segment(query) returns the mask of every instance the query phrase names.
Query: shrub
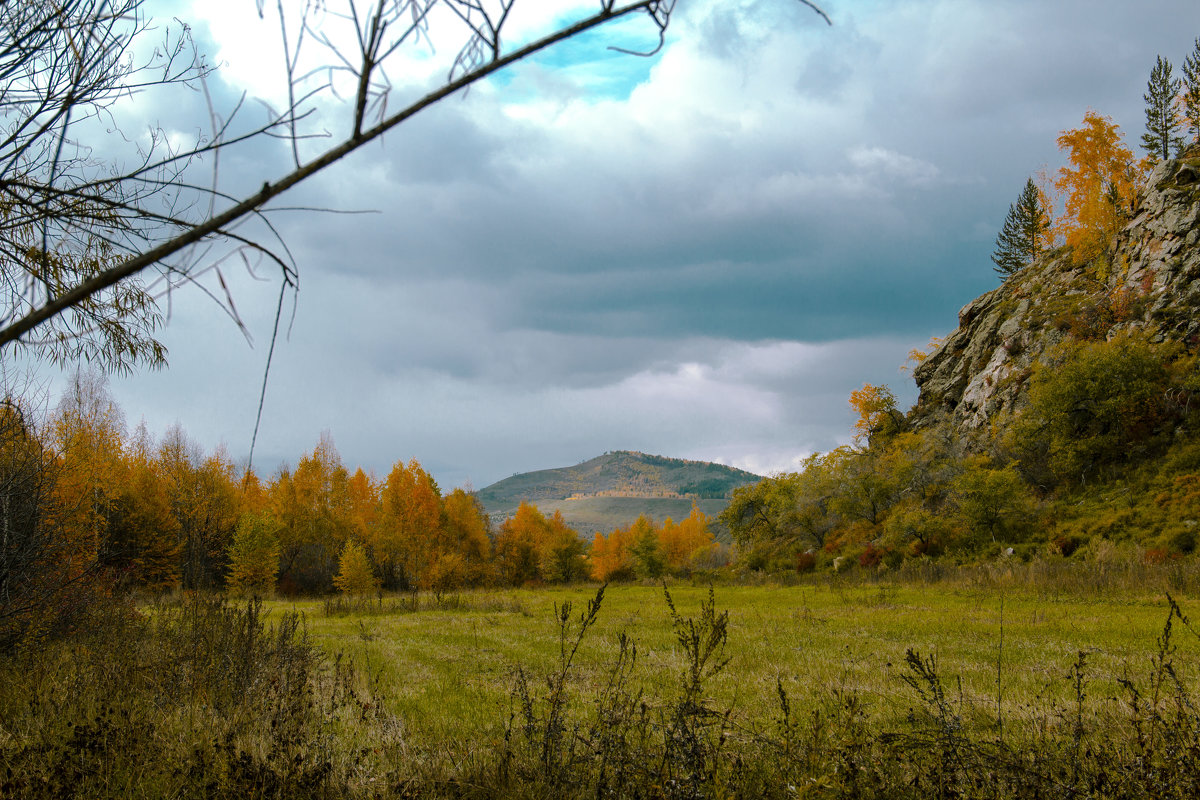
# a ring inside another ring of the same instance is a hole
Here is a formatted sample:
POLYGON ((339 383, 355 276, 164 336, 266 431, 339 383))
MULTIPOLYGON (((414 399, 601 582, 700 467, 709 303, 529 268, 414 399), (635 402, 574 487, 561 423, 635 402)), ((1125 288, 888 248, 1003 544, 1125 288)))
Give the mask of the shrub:
POLYGON ((1180 351, 1174 344, 1155 344, 1136 334, 1122 334, 1108 341, 1079 343, 1070 340, 1048 350, 1032 375, 1027 407, 1009 429, 1007 438, 1027 478, 1036 484, 1045 476, 1054 482, 1082 483, 1158 448, 1178 415, 1167 399, 1172 382, 1170 365, 1180 351))

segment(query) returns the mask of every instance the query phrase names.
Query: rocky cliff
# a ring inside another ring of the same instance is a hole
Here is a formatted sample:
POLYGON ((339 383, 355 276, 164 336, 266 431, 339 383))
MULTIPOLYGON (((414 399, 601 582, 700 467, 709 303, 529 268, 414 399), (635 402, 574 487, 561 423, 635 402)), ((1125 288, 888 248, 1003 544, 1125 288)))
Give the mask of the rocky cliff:
POLYGON ((1157 340, 1173 339, 1195 346, 1200 339, 1200 158, 1194 150, 1184 159, 1161 162, 1149 177, 1131 219, 1101 261, 1076 266, 1067 247, 1049 252, 996 288, 963 307, 958 316, 958 328, 913 372, 920 394, 915 416, 917 424, 948 414, 958 432, 967 435, 983 428, 998 412, 1020 407, 1034 361, 1048 348, 1068 337, 1102 340, 1125 328, 1143 328, 1157 340))

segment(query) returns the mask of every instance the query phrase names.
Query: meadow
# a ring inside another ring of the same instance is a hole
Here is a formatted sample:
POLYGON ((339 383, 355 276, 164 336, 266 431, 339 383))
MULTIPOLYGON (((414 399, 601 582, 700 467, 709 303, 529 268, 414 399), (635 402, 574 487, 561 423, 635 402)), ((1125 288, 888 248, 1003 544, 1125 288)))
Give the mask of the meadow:
POLYGON ((750 576, 718 586, 686 582, 465 591, 436 600, 426 595, 251 601, 178 593, 121 607, 75 636, 0 664, 0 797, 896 797, 1195 796, 1200 784, 1200 717, 1196 666, 1200 640, 1188 616, 1200 607, 1200 569, 1191 561, 1155 565, 1125 560, 1107 564, 1048 559, 984 567, 834 576, 750 576))
MULTIPOLYGON (((777 712, 779 684, 799 707, 817 707, 833 689, 857 695, 875 725, 899 725, 915 700, 904 680, 907 650, 936 657, 942 677, 954 684, 955 702, 977 722, 996 721, 999 694, 1001 717, 1021 718, 1033 697, 1067 701, 1072 693, 1067 677, 1080 653, 1085 653, 1094 709, 1118 701, 1120 675, 1148 664, 1170 609, 1163 591, 1104 597, 1049 593, 1040 589, 827 581, 801 585, 724 586, 715 590, 716 608, 728 612, 727 665, 708 685, 711 702, 747 725, 768 722, 777 712)), ((408 597, 390 597, 360 604, 275 601, 264 605, 274 614, 292 610, 303 614, 314 641, 328 653, 349 658, 374 679, 378 693, 416 742, 474 741, 496 737, 507 719, 517 667, 537 677, 554 673, 560 653, 556 609, 570 603, 576 617, 596 592, 595 586, 469 592, 447 598, 443 607, 424 597, 414 613, 408 597)), ((662 585, 611 585, 605 592, 598 620, 584 638, 572 671, 571 687, 576 700, 591 705, 617 655, 622 632, 637 646, 638 663, 632 679, 662 704, 675 694, 688 661, 676 638, 662 585)), ((674 585, 668 589, 681 616, 694 617, 710 590, 704 586, 674 585)), ((1184 611, 1199 604, 1189 595, 1176 597, 1184 611)))

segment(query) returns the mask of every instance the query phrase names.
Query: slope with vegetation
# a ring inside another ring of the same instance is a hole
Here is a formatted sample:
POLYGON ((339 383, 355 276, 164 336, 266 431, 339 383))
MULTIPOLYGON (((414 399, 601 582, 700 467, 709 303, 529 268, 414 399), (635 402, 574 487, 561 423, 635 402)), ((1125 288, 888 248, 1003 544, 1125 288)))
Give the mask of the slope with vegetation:
POLYGON ((694 505, 713 518, 724 509, 733 490, 757 482, 761 476, 717 463, 671 458, 630 451, 613 451, 573 466, 517 474, 477 491, 475 495, 492 519, 503 519, 511 516, 522 502, 535 503, 546 512, 559 512, 571 526, 589 538, 629 524, 643 515, 657 519, 686 517, 694 505))
MULTIPOLYGON (((1200 129, 1189 125, 1190 140, 1178 132, 1200 110, 1196 86, 1164 117, 1162 87, 1181 89, 1161 60, 1151 77, 1144 160, 1136 164, 1112 121, 1089 110, 1082 127, 1058 137, 1068 161, 1053 180, 1029 181, 1001 231, 994 259, 1005 283, 964 306, 957 330, 912 355, 920 400, 908 413, 900 412, 888 387, 866 385, 849 399, 859 416, 855 445, 811 456, 802 469, 738 491, 722 516, 740 547, 742 567, 753 569, 892 569, 909 560, 938 557, 960 563, 1007 557, 1114 558, 1122 549, 1150 561, 1175 560, 1196 550, 1200 512, 1200 202, 1200 129)), ((1187 67, 1200 63, 1200 39, 1187 67)))
POLYGON ((573 497, 596 496, 660 497, 707 499, 724 499, 736 488, 759 480, 760 476, 735 468, 715 463, 671 458, 631 451, 613 451, 573 466, 517 474, 480 489, 475 495, 489 512, 515 507, 522 501, 566 500, 573 497))

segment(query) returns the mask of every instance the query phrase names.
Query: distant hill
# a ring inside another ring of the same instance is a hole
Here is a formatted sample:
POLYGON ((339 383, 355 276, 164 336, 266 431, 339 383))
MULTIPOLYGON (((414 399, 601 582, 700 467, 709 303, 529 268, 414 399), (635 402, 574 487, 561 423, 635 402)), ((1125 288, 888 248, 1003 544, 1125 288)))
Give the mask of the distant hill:
POLYGON ((632 522, 642 512, 661 520, 668 516, 678 519, 687 516, 694 501, 711 517, 724 508, 733 489, 758 482, 762 477, 743 470, 714 463, 671 458, 630 451, 614 451, 574 466, 541 470, 514 475, 477 491, 476 495, 490 515, 497 520, 508 517, 523 500, 533 503, 546 514, 559 509, 568 522, 582 533, 592 534, 632 522))

